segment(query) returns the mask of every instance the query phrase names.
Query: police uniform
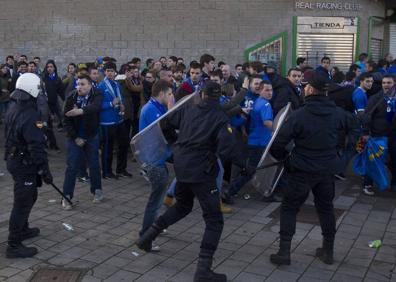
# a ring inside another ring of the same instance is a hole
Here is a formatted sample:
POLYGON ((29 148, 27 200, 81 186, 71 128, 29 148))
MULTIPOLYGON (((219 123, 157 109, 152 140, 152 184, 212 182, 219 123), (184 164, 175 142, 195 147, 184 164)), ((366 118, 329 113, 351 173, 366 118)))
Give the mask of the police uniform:
POLYGON ((211 269, 213 255, 217 248, 223 228, 223 218, 220 208, 220 195, 215 183, 219 168, 217 162, 217 157, 223 160, 230 159, 241 162, 237 153, 234 136, 228 118, 219 105, 219 98, 221 94, 221 86, 213 82, 207 81, 202 92, 207 96, 197 103, 187 104, 166 119, 160 127, 168 129, 179 130, 179 134, 173 148, 174 167, 177 180, 176 193, 175 191, 176 204, 171 207, 161 216, 155 222, 140 238, 136 245, 150 252, 151 244, 160 231, 177 222, 189 214, 192 210, 195 196, 197 197, 203 212, 203 216, 206 226, 201 245, 197 270, 194 277, 194 281, 226 281, 226 276, 222 274, 215 274, 211 269))
MULTIPOLYGON (((7 168, 14 180, 14 201, 9 223, 9 229, 8 246, 6 254, 8 258, 21 257, 31 257, 37 253, 37 249, 26 247, 22 244, 23 240, 37 236, 39 233, 39 228, 29 228, 28 219, 32 208, 37 198, 37 187, 41 186, 42 179, 47 183, 52 183, 52 177, 48 168, 47 154, 45 150, 45 140, 36 103, 36 97, 18 88, 18 80, 17 82, 17 88, 11 95, 10 104, 5 117, 6 147, 5 159, 7 163, 7 168)), ((18 79, 27 79, 30 84, 31 74, 25 74, 26 78, 22 76, 18 79)))
POLYGON ((290 264, 290 251, 291 241, 296 229, 296 216, 301 206, 309 195, 309 191, 313 192, 315 205, 319 218, 323 236, 323 247, 317 249, 316 255, 327 264, 333 264, 333 249, 336 225, 333 207, 334 192, 334 175, 342 163, 337 154, 338 134, 340 130, 348 131, 357 126, 357 122, 343 110, 335 105, 325 93, 328 83, 327 79, 316 74, 306 82, 313 87, 318 93, 305 97, 305 106, 293 112, 281 128, 271 148, 271 154, 278 159, 284 159, 288 154, 285 148, 292 140, 295 145, 286 163, 287 176, 288 184, 284 191, 284 196, 281 207, 280 230, 280 248, 277 254, 271 255, 271 261, 275 264, 290 264))

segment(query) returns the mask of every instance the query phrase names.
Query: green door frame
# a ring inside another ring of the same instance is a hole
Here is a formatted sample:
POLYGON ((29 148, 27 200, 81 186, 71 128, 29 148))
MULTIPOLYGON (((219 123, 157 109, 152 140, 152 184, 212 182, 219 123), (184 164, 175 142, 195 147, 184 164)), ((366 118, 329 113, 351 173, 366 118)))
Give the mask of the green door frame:
POLYGON ((267 39, 249 48, 245 49, 244 54, 244 56, 247 62, 249 59, 249 54, 257 49, 258 49, 278 39, 282 39, 282 48, 281 53, 282 51, 281 58, 281 70, 280 70, 282 75, 286 75, 287 55, 288 37, 288 33, 289 32, 285 31, 274 35, 267 39))

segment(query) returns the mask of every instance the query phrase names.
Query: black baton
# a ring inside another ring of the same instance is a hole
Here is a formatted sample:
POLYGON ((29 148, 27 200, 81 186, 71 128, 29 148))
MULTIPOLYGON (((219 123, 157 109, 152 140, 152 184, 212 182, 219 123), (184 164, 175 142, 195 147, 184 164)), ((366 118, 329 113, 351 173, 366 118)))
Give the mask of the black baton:
POLYGON ((53 183, 51 183, 51 185, 62 197, 63 198, 71 205, 73 205, 72 201, 53 183))

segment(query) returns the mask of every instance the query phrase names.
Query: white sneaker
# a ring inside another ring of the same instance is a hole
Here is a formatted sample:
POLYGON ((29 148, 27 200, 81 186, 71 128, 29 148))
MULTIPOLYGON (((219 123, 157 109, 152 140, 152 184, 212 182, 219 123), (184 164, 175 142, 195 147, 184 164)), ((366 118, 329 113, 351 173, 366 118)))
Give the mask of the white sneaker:
POLYGON ((366 185, 365 187, 364 185, 363 192, 363 193, 369 196, 374 196, 375 194, 374 189, 373 191, 373 186, 371 185, 366 185))
POLYGON ((101 189, 97 189, 96 188, 95 193, 93 200, 93 203, 100 203, 103 199, 104 198, 103 193, 101 189))
MULTIPOLYGON (((72 206, 69 202, 62 198, 62 208, 65 210, 72 210, 73 207, 72 206)), ((65 196, 68 197, 70 200, 70 197, 69 196, 65 196)))

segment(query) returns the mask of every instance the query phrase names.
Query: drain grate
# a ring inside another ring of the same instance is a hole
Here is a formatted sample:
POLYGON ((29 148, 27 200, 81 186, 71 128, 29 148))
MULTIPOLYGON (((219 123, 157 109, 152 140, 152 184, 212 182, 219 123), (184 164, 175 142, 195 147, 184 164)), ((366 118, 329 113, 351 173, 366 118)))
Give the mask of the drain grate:
MULTIPOLYGON (((319 225, 319 219, 317 215, 315 207, 311 205, 304 204, 300 209, 299 213, 297 215, 297 222, 319 225)), ((278 207, 270 216, 271 218, 279 220, 280 218, 280 208, 282 207, 278 207)), ((338 218, 340 218, 345 211, 346 210, 340 209, 338 209, 334 208, 335 217, 337 222, 338 218)))
POLYGON ((32 277, 29 281, 32 282, 80 282, 82 279, 85 273, 85 269, 67 268, 40 268, 34 273, 32 277))

